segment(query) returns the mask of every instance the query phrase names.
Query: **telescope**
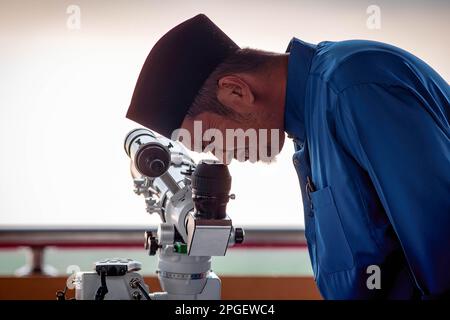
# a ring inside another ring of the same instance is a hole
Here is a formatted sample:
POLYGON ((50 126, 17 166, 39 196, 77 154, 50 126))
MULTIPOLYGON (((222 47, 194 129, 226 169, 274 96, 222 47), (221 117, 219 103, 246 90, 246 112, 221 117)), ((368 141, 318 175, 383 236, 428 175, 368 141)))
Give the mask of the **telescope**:
POLYGON ((163 292, 150 292, 139 273, 140 263, 130 259, 113 259, 97 262, 93 272, 78 272, 75 276, 75 298, 81 300, 128 299, 175 300, 217 300, 221 298, 221 283, 219 278, 211 269, 212 256, 225 256, 228 248, 236 244, 242 243, 244 239, 244 229, 234 227, 226 209, 228 201, 235 198, 231 193, 231 176, 226 165, 214 160, 203 160, 196 164, 189 155, 187 150, 180 142, 167 139, 147 129, 134 129, 125 137, 124 148, 130 160, 130 170, 134 185, 134 190, 137 195, 143 196, 147 213, 159 215, 161 220, 156 233, 149 231, 145 232, 145 248, 151 256, 157 255, 158 261, 157 274, 163 292))

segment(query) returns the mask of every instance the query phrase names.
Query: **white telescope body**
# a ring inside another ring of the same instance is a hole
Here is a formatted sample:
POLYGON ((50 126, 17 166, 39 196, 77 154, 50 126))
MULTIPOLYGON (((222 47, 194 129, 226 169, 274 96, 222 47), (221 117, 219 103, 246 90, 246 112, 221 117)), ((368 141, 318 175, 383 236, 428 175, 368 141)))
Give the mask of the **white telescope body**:
POLYGON ((244 241, 242 228, 234 230, 231 220, 228 216, 222 219, 205 219, 194 214, 194 204, 191 183, 191 177, 196 165, 182 144, 157 135, 148 129, 137 129, 130 132, 125 140, 125 149, 131 160, 131 173, 134 179, 136 193, 144 196, 147 206, 147 211, 151 213, 156 212, 160 215, 162 222, 159 226, 156 236, 147 237, 146 244, 152 254, 158 249, 158 274, 161 286, 165 292, 152 294, 153 298, 170 299, 220 299, 220 280, 211 270, 211 256, 225 256, 228 247, 235 243, 244 241))
POLYGON ((144 196, 147 212, 151 214, 156 213, 160 216, 161 222, 156 233, 146 232, 145 248, 149 250, 149 255, 158 255, 158 268, 157 273, 163 292, 150 293, 139 272, 141 264, 131 259, 109 259, 97 262, 95 272, 77 272, 75 279, 76 299, 131 299, 188 300, 204 299, 217 300, 221 298, 221 282, 217 275, 211 271, 211 256, 225 256, 228 247, 243 242, 245 232, 240 228, 233 228, 231 220, 226 213, 226 204, 232 196, 228 195, 231 185, 231 177, 226 166, 216 162, 202 162, 197 166, 181 143, 170 140, 146 129, 135 129, 127 135, 124 145, 125 150, 131 161, 131 174, 133 178, 136 194, 144 196))

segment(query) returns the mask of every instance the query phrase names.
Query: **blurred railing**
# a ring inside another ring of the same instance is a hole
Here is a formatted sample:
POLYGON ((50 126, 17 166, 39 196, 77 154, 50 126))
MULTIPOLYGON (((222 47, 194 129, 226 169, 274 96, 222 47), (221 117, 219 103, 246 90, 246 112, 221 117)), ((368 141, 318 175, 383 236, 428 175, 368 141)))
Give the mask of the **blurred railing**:
MULTIPOLYGON (((144 244, 144 231, 156 231, 156 227, 145 229, 141 227, 115 228, 61 227, 0 227, 0 248, 29 247, 31 255, 28 261, 28 265, 21 268, 23 275, 28 274, 45 274, 44 254, 47 247, 76 248, 143 248, 144 244)), ((303 229, 283 227, 275 228, 269 228, 249 226, 245 228, 245 242, 230 249, 241 249, 271 247, 284 247, 301 248, 306 247, 306 242, 303 229)))

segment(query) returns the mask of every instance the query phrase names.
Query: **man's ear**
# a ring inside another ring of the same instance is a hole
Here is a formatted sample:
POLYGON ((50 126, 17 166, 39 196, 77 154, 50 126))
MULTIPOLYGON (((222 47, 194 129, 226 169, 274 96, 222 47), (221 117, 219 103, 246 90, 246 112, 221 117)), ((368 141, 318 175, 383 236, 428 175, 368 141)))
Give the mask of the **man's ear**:
POLYGON ((219 79, 218 84, 217 99, 224 105, 231 108, 240 113, 245 113, 254 111, 253 106, 255 98, 251 88, 249 84, 245 80, 238 76, 231 75, 229 76, 225 76, 219 79))

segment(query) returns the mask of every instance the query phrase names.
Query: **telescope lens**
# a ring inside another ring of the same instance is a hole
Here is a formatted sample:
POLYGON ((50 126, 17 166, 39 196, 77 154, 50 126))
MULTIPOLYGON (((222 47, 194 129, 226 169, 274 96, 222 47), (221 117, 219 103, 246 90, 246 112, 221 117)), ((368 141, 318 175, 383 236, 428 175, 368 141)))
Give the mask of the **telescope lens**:
POLYGON ((167 171, 170 165, 171 158, 170 157, 170 153, 162 146, 158 144, 154 143, 149 143, 142 146, 138 151, 136 155, 136 167, 140 173, 148 177, 153 178, 159 177, 167 171))
POLYGON ((128 134, 125 139, 124 146, 127 155, 131 158, 134 168, 141 174, 150 178, 156 178, 161 176, 169 169, 171 162, 171 155, 170 150, 161 143, 152 131, 145 129, 135 129, 128 134))
POLYGON ((194 215, 207 219, 222 219, 226 218, 226 206, 229 200, 229 194, 231 187, 231 176, 227 166, 216 161, 202 160, 197 166, 192 176, 192 189, 195 211, 194 215))

